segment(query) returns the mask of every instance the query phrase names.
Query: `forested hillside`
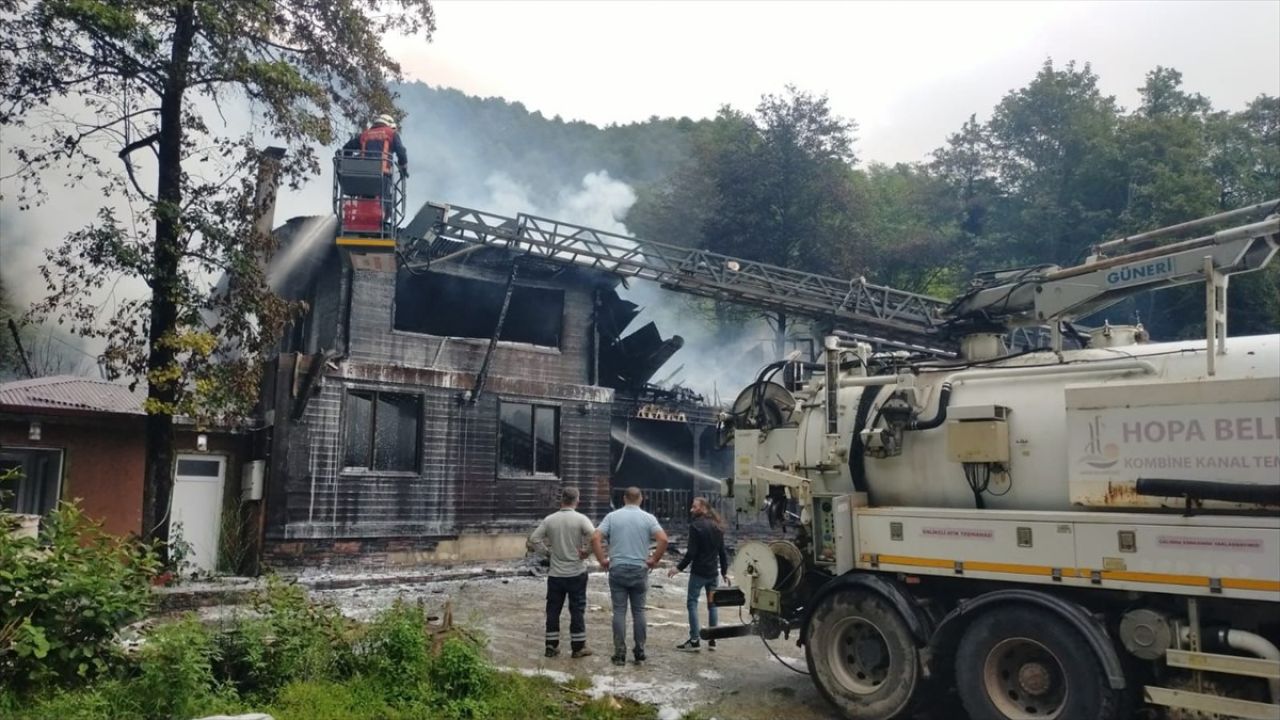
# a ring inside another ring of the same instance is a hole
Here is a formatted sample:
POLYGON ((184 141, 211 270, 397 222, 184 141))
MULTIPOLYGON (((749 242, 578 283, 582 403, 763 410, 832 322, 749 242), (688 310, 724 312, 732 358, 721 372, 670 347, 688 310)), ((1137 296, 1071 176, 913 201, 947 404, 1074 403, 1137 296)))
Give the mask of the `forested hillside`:
POLYGON ((563 189, 579 187, 587 174, 605 171, 611 177, 634 186, 664 181, 688 154, 692 131, 699 123, 686 119, 652 119, 643 123, 602 128, 583 122, 570 122, 529 111, 520 103, 497 98, 477 98, 452 89, 409 83, 398 87, 400 108, 406 113, 402 132, 411 157, 413 199, 445 200, 500 211, 524 208, 493 208, 480 204, 495 197, 502 185, 515 185, 538 207, 553 207, 563 189))

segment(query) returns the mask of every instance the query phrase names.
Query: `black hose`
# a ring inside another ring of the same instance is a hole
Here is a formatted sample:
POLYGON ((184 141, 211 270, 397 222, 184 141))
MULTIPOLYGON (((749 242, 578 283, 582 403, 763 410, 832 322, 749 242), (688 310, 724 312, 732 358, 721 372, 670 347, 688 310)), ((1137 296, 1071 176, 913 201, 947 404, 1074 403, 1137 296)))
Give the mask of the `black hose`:
POLYGON ((1149 478, 1139 478, 1136 482, 1136 493, 1143 496, 1178 497, 1201 500, 1214 500, 1232 502, 1266 504, 1272 505, 1280 504, 1280 485, 1266 485, 1175 479, 1149 478))
POLYGON ((849 464, 854 490, 861 492, 867 492, 869 488, 866 477, 864 450, 860 432, 865 429, 870 410, 879 392, 885 386, 873 385, 864 389, 859 398, 855 416, 850 449, 849 464))
POLYGON ((921 420, 917 419, 909 421, 905 426, 905 430, 914 431, 930 430, 939 427, 946 421, 947 413, 947 409, 952 391, 952 386, 949 382, 943 384, 940 392, 937 411, 934 417, 927 420, 921 420))

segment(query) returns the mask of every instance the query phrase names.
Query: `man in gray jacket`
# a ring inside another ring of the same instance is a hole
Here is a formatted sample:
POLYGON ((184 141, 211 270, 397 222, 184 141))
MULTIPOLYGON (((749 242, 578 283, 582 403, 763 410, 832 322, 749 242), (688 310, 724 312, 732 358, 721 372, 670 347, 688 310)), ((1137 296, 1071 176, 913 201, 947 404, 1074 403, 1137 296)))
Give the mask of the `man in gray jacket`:
POLYGON ((550 568, 547 581, 545 657, 554 657, 559 654, 560 618, 566 597, 569 603, 572 658, 586 657, 593 653, 586 646, 585 614, 588 574, 585 560, 589 554, 587 546, 594 529, 590 519, 576 511, 580 491, 573 487, 566 487, 562 489, 560 510, 544 518, 532 534, 527 543, 531 551, 550 554, 550 568))

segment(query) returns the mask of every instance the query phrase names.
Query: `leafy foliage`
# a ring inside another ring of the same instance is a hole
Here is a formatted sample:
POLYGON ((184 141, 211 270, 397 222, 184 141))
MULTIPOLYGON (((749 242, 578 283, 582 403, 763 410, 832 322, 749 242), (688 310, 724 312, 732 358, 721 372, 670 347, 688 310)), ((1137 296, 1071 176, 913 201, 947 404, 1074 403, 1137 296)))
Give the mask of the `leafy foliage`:
POLYGON ((241 620, 219 636, 218 673, 244 694, 272 693, 288 682, 344 677, 353 669, 354 651, 349 637, 348 624, 335 608, 311 602, 302 587, 270 576, 266 588, 254 601, 255 616, 241 620))
POLYGON ((0 685, 22 690, 49 683, 63 683, 95 677, 106 672, 119 657, 115 638, 116 630, 143 617, 149 608, 149 584, 159 564, 141 544, 106 534, 98 524, 89 522, 75 505, 64 503, 44 519, 38 538, 16 538, 0 531, 0 597, 7 598, 0 606, 0 685))
POLYGON ((149 634, 139 652, 135 676, 129 684, 131 701, 122 707, 131 707, 136 716, 148 720, 166 720, 170 718, 189 718, 217 712, 235 711, 239 705, 239 700, 231 688, 222 684, 214 675, 214 668, 218 655, 218 647, 212 634, 192 615, 178 621, 161 625, 149 634))
MULTIPOLYGON (((1207 97, 1184 90, 1179 72, 1158 66, 1145 78, 1138 109, 1128 112, 1100 90, 1098 77, 1088 64, 1056 65, 1048 59, 1025 86, 1008 92, 983 122, 974 114, 925 163, 856 167, 852 123, 832 117, 824 99, 792 88, 783 97, 765 96, 753 115, 725 106, 712 122, 691 126, 689 158, 666 180, 644 187, 626 222, 640 236, 840 277, 866 277, 869 281, 942 297, 954 296, 976 271, 1040 264, 1076 265, 1096 242, 1271 199, 1280 187, 1280 99, 1261 95, 1240 112, 1215 111, 1207 97)), ((1153 337, 1164 339, 1203 334, 1203 292, 1190 287, 1145 294, 1120 304, 1092 321, 1144 322, 1153 337)), ((1275 332, 1280 325, 1280 266, 1234 279, 1229 299, 1233 334, 1275 332)), ((741 324, 743 312, 715 305, 708 314, 723 328, 741 324)))
POLYGON ((296 308, 276 297, 265 284, 263 259, 273 250, 269 229, 254 224, 271 194, 257 195, 257 167, 268 159, 256 146, 268 136, 290 151, 278 170, 281 181, 296 187, 321 169, 315 147, 333 143, 339 123, 360 124, 372 113, 394 111, 386 81, 400 79, 400 67, 385 52, 381 40, 392 32, 430 38, 435 18, 427 0, 242 1, 238 0, 6 0, 0 3, 0 126, 22 128, 33 142, 12 145, 21 203, 42 202, 47 196, 41 181, 49 168, 69 169, 72 183, 96 182, 107 196, 123 197, 125 208, 103 207, 93 222, 68 236, 41 267, 49 294, 34 308, 38 314, 105 341, 104 366, 109 375, 147 383, 148 449, 143 521, 147 534, 163 538, 173 450, 172 415, 183 414, 206 420, 237 416, 253 404, 260 371, 259 355, 272 346, 296 308), (248 100, 254 112, 250 130, 238 134, 212 121, 224 102, 248 100), (120 301, 104 315, 100 296, 123 277, 137 278, 148 286, 151 296, 120 301))
POLYGON ((297 585, 273 581, 256 601, 255 617, 238 619, 223 628, 209 627, 191 615, 150 629, 136 654, 117 658, 114 672, 85 684, 48 686, 37 692, 20 695, 0 690, 0 713, 15 720, 43 720, 54 717, 76 720, 183 720, 208 714, 264 711, 281 720, 521 720, 525 718, 581 718, 595 720, 641 720, 655 717, 653 708, 604 698, 583 702, 577 688, 561 688, 548 679, 501 673, 492 668, 470 632, 429 630, 421 606, 399 602, 363 626, 342 620, 334 609, 312 603, 297 585))

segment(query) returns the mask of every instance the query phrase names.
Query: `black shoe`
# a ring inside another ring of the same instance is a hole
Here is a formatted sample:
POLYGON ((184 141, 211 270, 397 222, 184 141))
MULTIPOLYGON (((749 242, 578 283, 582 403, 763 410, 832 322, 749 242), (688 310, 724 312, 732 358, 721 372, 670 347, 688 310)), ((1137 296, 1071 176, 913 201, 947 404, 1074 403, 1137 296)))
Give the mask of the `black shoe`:
POLYGON ((612 664, 616 666, 625 666, 626 660, 625 651, 616 651, 611 659, 612 664))
POLYGON ((677 650, 695 652, 700 650, 700 641, 696 639, 689 639, 677 646, 677 650))
POLYGON ((638 665, 643 663, 647 660, 644 651, 638 650, 634 652, 634 663, 638 665))
POLYGON ((572 658, 577 659, 585 657, 592 656, 593 654, 592 650, 586 647, 582 647, 582 648, 572 651, 571 656, 572 658))
POLYGON ((545 649, 545 657, 550 658, 557 657, 559 654, 559 650, 557 647, 547 646, 545 649))
POLYGON ((712 639, 707 642, 709 652, 710 651, 714 651, 716 648, 716 639, 712 639))

